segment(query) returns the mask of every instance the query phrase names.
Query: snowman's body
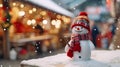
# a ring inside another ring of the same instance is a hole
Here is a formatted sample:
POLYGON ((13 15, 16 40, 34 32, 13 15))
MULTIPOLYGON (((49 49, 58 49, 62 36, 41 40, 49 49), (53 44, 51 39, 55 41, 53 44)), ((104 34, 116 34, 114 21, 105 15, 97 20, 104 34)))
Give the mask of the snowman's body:
POLYGON ((76 60, 89 60, 91 55, 90 46, 86 44, 89 44, 89 41, 83 41, 85 40, 81 41, 80 42, 81 50, 80 54, 79 52, 74 52, 73 56, 74 54, 73 59, 76 60))
MULTIPOLYGON (((80 52, 76 51, 73 52, 73 56, 72 59, 75 60, 89 60, 91 55, 91 50, 94 49, 94 44, 89 40, 80 40, 79 43, 80 43, 81 51, 80 52)), ((84 28, 81 26, 76 26, 72 28, 72 34, 80 34, 80 35, 88 33, 88 30, 84 28)), ((69 44, 73 41, 71 40, 67 43, 70 45, 66 45, 65 48, 65 52, 69 52, 67 51, 69 50, 71 45, 69 44)))

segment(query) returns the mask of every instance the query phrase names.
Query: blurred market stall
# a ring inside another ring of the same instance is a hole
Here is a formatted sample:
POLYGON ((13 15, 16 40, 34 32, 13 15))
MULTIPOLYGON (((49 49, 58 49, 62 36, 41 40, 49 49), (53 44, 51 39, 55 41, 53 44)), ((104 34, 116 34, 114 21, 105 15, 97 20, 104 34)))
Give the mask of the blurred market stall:
MULTIPOLYGON (((59 6, 50 0, 46 1, 40 0, 42 1, 32 0, 25 1, 19 0, 9 0, 3 1, 5 0, 0 0, 0 24, 4 24, 4 26, 8 25, 5 23, 6 15, 5 8, 8 8, 8 3, 10 8, 10 9, 8 12, 11 17, 10 20, 10 27, 6 28, 0 27, 1 32, 0 35, 2 39, 1 40, 0 48, 4 47, 2 48, 4 49, 0 49, 1 53, 0 52, 1 57, 3 57, 6 59, 10 58, 9 57, 9 52, 13 47, 17 53, 18 58, 23 57, 25 53, 26 55, 24 56, 28 56, 28 54, 34 54, 39 53, 39 54, 44 51, 45 52, 52 50, 57 49, 65 45, 65 42, 63 38, 64 37, 63 34, 69 33, 69 27, 71 22, 71 18, 75 15, 65 9, 59 6), (9 41, 8 42, 5 38, 4 40, 3 33, 4 35, 6 30, 8 31, 7 35, 5 35, 6 37, 9 41), (43 5, 44 1, 47 4, 43 5), (3 4, 5 1, 5 7, 3 4)), ((67 39, 67 36, 66 37, 67 39)))

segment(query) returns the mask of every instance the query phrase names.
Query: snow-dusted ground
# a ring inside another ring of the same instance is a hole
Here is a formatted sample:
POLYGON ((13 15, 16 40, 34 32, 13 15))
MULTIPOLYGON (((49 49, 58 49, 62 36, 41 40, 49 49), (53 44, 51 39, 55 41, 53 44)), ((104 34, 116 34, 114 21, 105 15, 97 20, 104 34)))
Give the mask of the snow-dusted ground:
POLYGON ((32 65, 32 66, 47 67, 120 67, 120 50, 110 50, 112 51, 108 50, 93 50, 91 56, 91 60, 87 61, 75 61, 66 56, 66 53, 63 53, 52 56, 42 58, 27 60, 22 61, 21 64, 32 65))

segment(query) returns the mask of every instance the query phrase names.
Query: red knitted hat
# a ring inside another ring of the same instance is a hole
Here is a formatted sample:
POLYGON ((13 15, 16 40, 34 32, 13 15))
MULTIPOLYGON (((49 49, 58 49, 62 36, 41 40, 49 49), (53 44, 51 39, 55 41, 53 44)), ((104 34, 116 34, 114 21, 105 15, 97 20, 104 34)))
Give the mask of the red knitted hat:
POLYGON ((80 11, 79 16, 84 16, 88 17, 88 14, 85 12, 81 12, 80 11))
POLYGON ((85 28, 89 31, 90 31, 89 23, 88 14, 85 12, 80 12, 79 14, 74 20, 71 26, 72 29, 74 26, 81 26, 85 28))

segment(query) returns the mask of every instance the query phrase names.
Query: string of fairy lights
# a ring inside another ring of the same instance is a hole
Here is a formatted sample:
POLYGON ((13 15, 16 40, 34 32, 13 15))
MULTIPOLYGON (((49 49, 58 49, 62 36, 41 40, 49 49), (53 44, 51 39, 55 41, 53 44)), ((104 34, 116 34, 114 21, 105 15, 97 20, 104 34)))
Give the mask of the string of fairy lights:
MULTIPOLYGON (((23 20, 22 24, 23 22, 25 25, 29 25, 33 26, 33 28, 34 30, 34 26, 37 24, 39 24, 45 29, 50 29, 53 25, 55 29, 56 28, 57 28, 59 29, 62 23, 67 24, 69 24, 71 19, 69 17, 55 13, 49 10, 41 8, 32 4, 31 4, 24 2, 17 0, 19 1, 15 0, 10 0, 9 2, 11 10, 10 9, 9 13, 11 17, 11 19, 10 23, 15 23, 13 22, 17 20, 17 18, 25 17, 21 20, 23 20), (47 24, 47 28, 46 26, 47 24)), ((2 1, 0 4, 0 8, 4 7, 3 6, 2 1)), ((1 15, 2 17, 0 18, 4 19, 2 18, 5 16, 1 15)), ((3 22, 0 22, 0 23, 4 23, 4 21, 2 20, 3 22)))

